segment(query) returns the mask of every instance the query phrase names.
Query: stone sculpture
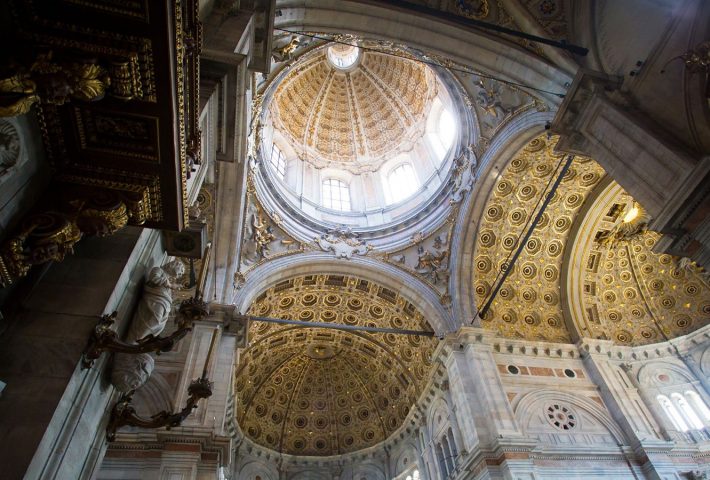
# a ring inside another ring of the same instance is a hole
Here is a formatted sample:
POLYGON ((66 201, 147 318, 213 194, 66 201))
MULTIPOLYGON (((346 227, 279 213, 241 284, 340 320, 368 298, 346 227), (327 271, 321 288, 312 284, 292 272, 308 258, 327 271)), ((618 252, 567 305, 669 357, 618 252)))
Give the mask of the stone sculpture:
MULTIPOLYGON (((186 272, 182 261, 174 260, 159 267, 153 267, 149 272, 144 287, 143 294, 126 338, 126 343, 139 343, 148 336, 158 336, 164 329, 172 307, 172 291, 179 286, 178 279, 186 272)), ((148 353, 135 354, 117 353, 114 357, 114 363, 111 382, 120 391, 125 393, 136 389, 145 383, 153 372, 154 360, 148 353)))
POLYGON ((184 264, 178 260, 174 260, 160 267, 153 267, 148 274, 145 284, 143 294, 125 341, 135 342, 149 335, 157 336, 163 331, 172 307, 172 291, 179 287, 178 279, 185 273, 184 264))
POLYGON ((149 353, 143 353, 139 354, 118 354, 114 357, 114 361, 111 382, 117 390, 123 393, 127 393, 133 391, 143 385, 151 375, 154 368, 154 360, 149 353))

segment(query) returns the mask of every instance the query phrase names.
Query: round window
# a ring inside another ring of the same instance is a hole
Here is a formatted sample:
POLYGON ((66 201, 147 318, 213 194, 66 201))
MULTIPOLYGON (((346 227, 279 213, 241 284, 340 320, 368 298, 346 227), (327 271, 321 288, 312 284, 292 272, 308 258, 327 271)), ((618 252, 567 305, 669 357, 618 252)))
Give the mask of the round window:
POLYGON ((517 375, 521 372, 520 371, 518 367, 513 365, 508 365, 507 368, 507 370, 510 374, 517 375))

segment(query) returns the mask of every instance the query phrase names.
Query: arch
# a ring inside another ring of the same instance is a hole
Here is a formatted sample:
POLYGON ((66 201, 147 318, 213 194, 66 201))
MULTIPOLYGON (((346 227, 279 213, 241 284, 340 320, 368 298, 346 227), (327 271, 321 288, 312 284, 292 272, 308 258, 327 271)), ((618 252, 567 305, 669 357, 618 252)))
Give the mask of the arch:
POLYGON ((677 392, 671 393, 671 398, 684 418, 688 426, 693 429, 700 429, 704 427, 703 423, 687 401, 683 394, 677 392))
POLYGON ((699 364, 702 371, 705 375, 710 376, 710 345, 701 353, 699 364))
POLYGON ((173 408, 173 388, 159 371, 153 371, 147 382, 136 390, 134 397, 137 410, 139 414, 144 413, 152 416, 155 412, 166 411, 171 411, 173 408))
POLYGON ((366 464, 360 464, 354 469, 352 474, 352 478, 356 480, 364 479, 369 480, 385 480, 384 470, 379 466, 372 463, 368 463, 366 464))
POLYGON ((692 390, 688 390, 684 392, 685 396, 693 406, 698 415, 703 421, 706 425, 710 423, 710 411, 701 396, 696 391, 692 390))
POLYGON ((237 477, 238 478, 246 480, 255 480, 257 475, 261 477, 262 480, 278 480, 279 476, 273 465, 262 462, 261 461, 253 460, 245 464, 239 469, 237 477))
POLYGON ((437 162, 441 162, 445 158, 447 153, 455 143, 457 139, 459 129, 454 116, 449 106, 445 105, 440 101, 435 101, 426 124, 426 137, 437 162), (450 123, 450 125, 441 125, 445 122, 450 123), (448 137, 443 139, 442 134, 448 137), (442 127, 449 127, 442 130, 442 127))
POLYGON ((325 474, 314 471, 303 471, 295 474, 291 476, 289 480, 330 480, 331 478, 330 476, 325 474))
MULTIPOLYGON (((570 76, 531 52, 515 47, 513 42, 507 42, 476 30, 423 16, 407 10, 388 8, 373 4, 364 9, 356 2, 345 0, 320 0, 316 2, 307 1, 307 9, 300 3, 293 6, 280 6, 283 15, 276 18, 275 27, 283 29, 338 33, 347 32, 375 38, 383 38, 434 53, 440 54, 465 64, 478 67, 483 71, 495 71, 503 78, 554 92, 566 91, 565 82, 571 82, 570 76), (339 15, 331 15, 334 10, 338 11, 339 15)), ((543 98, 555 106, 562 100, 552 94, 543 94, 543 98)))
POLYGON ((457 329, 451 313, 444 308, 440 301, 439 296, 421 281, 397 268, 367 257, 354 257, 348 260, 336 260, 331 253, 313 252, 295 256, 277 258, 258 266, 249 272, 245 286, 236 292, 232 302, 240 312, 246 311, 256 297, 268 288, 285 279, 314 273, 325 274, 341 274, 355 276, 396 290, 421 311, 438 336, 457 329))
POLYGON ((551 112, 529 111, 514 118, 494 138, 483 156, 479 161, 476 186, 463 202, 457 217, 458 233, 453 236, 451 251, 451 258, 457 259, 458 263, 452 266, 449 287, 454 299, 453 305, 454 315, 462 324, 467 325, 476 318, 477 312, 474 294, 475 272, 472 268, 480 219, 484 214, 487 200, 500 175, 514 156, 519 151, 532 139, 544 132, 544 125, 555 117, 551 112))
POLYGON ((286 160, 284 154, 274 141, 269 157, 269 162, 273 171, 281 180, 285 180, 286 166, 286 160))
POLYGON ((646 364, 641 367, 637 374, 637 378, 640 385, 647 388, 662 388, 671 387, 677 385, 690 384, 694 382, 693 375, 683 367, 666 361, 655 361, 646 364), (662 382, 659 378, 660 373, 668 375, 670 381, 662 382))
POLYGON ((666 395, 657 395, 656 399, 660 405, 666 416, 676 430, 684 432, 689 429, 686 421, 675 406, 666 395))
POLYGON ((581 281, 581 275, 573 275, 582 268, 583 259, 581 255, 572 255, 583 247, 578 246, 580 239, 580 232, 591 229, 586 224, 592 223, 603 214, 603 207, 607 204, 607 200, 614 197, 621 191, 621 187, 613 181, 610 177, 606 176, 599 183, 582 206, 573 220, 569 235, 569 239, 565 246, 562 263, 567 267, 562 269, 560 284, 560 300, 567 328, 573 341, 578 341, 586 335, 582 326, 584 317, 583 304, 580 294, 582 290, 581 281))
POLYGON ((432 439, 437 439, 445 430, 449 425, 450 410, 446 401, 442 398, 439 398, 431 404, 427 421, 427 425, 432 439))
POLYGON ((386 175, 387 182, 385 191, 387 195, 389 203, 395 203, 403 201, 410 197, 416 192, 419 187, 420 183, 412 164, 408 161, 404 161, 399 163, 388 171, 386 175))
POLYGON ((418 469, 420 467, 419 462, 420 455, 414 443, 410 441, 400 447, 401 451, 397 456, 393 469, 396 476, 401 474, 411 468, 412 465, 416 465, 418 469))
POLYGON ((330 177, 321 180, 321 203, 324 207, 339 211, 351 211, 351 197, 350 184, 339 178, 330 177))
POLYGON ((516 420, 523 430, 526 430, 527 420, 533 418, 535 411, 539 404, 548 401, 560 401, 565 402, 585 412, 606 429, 613 436, 616 444, 628 444, 628 443, 622 431, 616 424, 607 412, 591 400, 584 397, 561 391, 546 389, 542 389, 529 392, 515 399, 512 406, 516 420))

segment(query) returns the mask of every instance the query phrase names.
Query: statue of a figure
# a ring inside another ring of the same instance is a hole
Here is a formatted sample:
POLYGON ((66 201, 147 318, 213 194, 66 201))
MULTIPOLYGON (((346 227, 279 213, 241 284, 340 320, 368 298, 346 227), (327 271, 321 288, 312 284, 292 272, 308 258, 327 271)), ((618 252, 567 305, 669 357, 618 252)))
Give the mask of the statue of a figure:
MULTIPOLYGON (((157 336, 163 331, 172 307, 172 291, 179 287, 178 279, 186 272, 183 263, 178 260, 174 260, 162 266, 151 268, 148 274, 141 299, 126 338, 126 343, 140 343, 140 340, 150 335, 157 336)), ((154 366, 154 359, 147 353, 137 354, 117 353, 114 357, 114 361, 111 382, 120 391, 125 393, 136 389, 145 383, 152 373, 154 366)))
POLYGON ((135 342, 149 335, 157 336, 163 331, 172 307, 172 291, 180 287, 177 281, 185 272, 184 264, 178 260, 174 260, 160 267, 153 267, 149 272, 144 287, 144 291, 126 339, 127 342, 135 342))
POLYGON ((288 43, 280 47, 275 47, 272 52, 272 56, 276 62, 282 62, 291 59, 294 51, 298 48, 301 42, 298 37, 294 36, 288 43))
POLYGON ((119 392, 126 393, 135 390, 144 384, 151 375, 154 368, 154 360, 149 353, 143 353, 139 354, 115 354, 111 382, 119 392))
POLYGON ((258 214, 254 214, 252 218, 252 225, 253 229, 252 236, 256 246, 256 252, 259 258, 266 258, 269 254, 269 249, 270 243, 276 239, 271 226, 267 225, 265 219, 258 214))

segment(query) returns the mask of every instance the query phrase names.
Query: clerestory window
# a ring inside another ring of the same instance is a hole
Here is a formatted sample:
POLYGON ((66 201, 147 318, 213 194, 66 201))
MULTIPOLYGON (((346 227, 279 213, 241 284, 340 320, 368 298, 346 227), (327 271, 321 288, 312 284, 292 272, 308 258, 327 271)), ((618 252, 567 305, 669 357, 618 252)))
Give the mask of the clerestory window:
POLYGON ((396 203, 409 197, 416 192, 419 187, 419 183, 416 176, 412 165, 408 163, 402 163, 391 171, 387 178, 388 187, 391 199, 391 203, 396 203))
POLYGON ((328 208, 341 211, 350 211, 351 207, 349 187, 346 183, 340 180, 331 178, 323 181, 322 186, 322 205, 328 208))
POLYGON ((286 161, 284 156, 281 150, 273 143, 270 159, 270 163, 273 169, 277 176, 283 180, 285 176, 286 166, 286 161))

